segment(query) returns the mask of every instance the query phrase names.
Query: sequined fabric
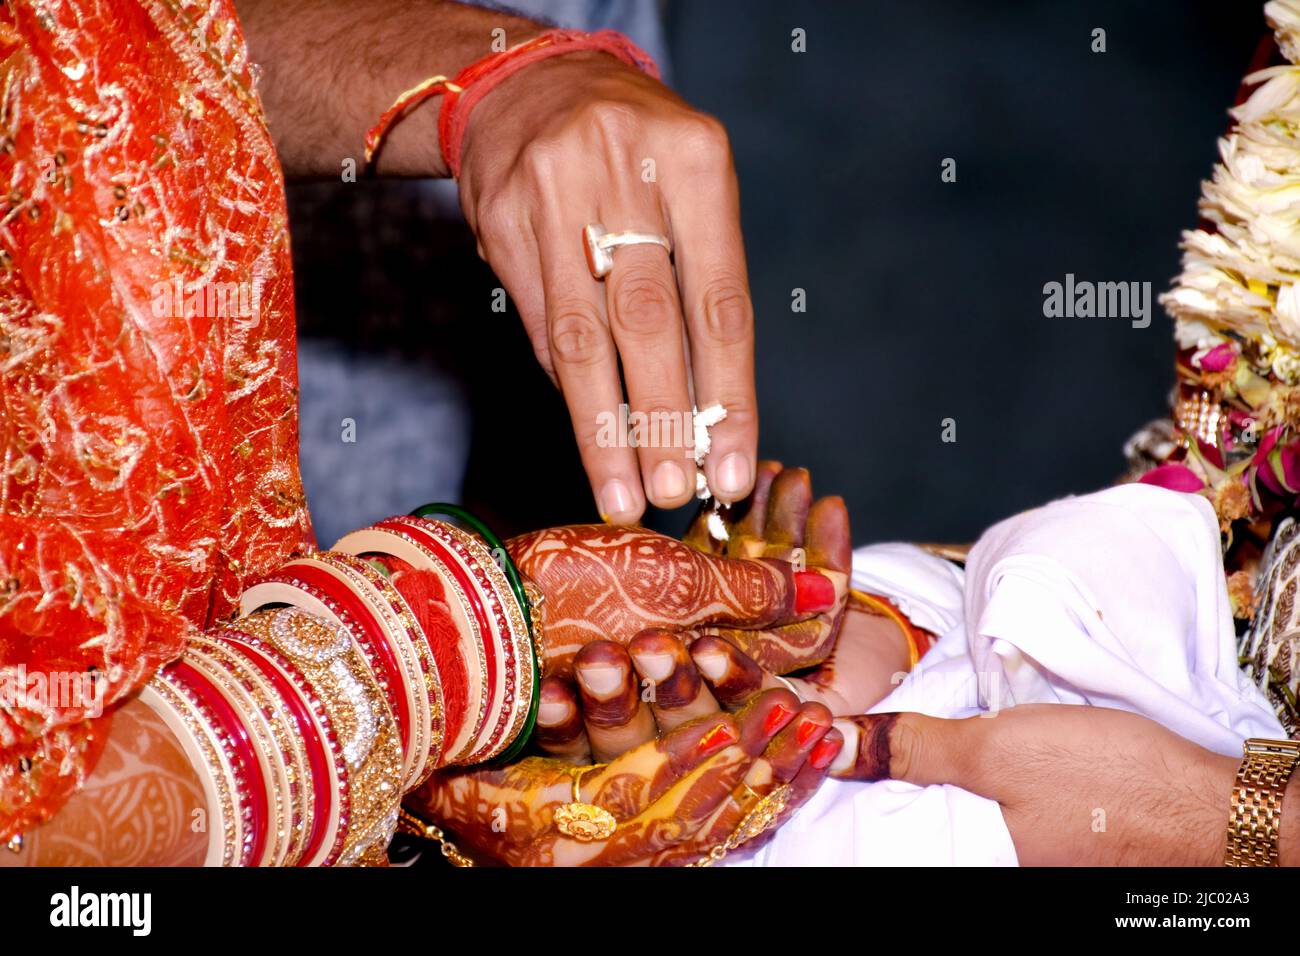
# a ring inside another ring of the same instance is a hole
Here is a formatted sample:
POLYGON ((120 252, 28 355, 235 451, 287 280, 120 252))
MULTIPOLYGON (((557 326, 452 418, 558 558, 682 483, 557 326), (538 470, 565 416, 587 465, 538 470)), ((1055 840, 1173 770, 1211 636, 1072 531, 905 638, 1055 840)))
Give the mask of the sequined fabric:
MULTIPOLYGON (((180 650, 187 634, 231 614, 243 582, 314 544, 298 473, 293 295, 282 177, 256 93, 240 29, 230 0, 12 0, 0 9, 0 448, 0 674, 93 672, 112 702, 131 692, 180 650)), ((84 777, 96 750, 92 707, 13 694, 0 701, 0 839, 47 818, 84 777)))

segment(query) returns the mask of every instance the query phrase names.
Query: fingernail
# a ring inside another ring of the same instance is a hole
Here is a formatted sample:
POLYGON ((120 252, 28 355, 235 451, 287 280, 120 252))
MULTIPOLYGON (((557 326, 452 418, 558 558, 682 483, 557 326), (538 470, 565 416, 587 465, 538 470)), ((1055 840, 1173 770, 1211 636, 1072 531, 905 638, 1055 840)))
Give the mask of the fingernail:
POLYGON ((672 673, 675 667, 675 660, 672 654, 655 654, 644 653, 633 655, 637 668, 642 675, 657 683, 666 680, 672 673))
POLYGON ((771 736, 787 724, 794 715, 794 711, 779 703, 774 706, 765 719, 764 724, 765 735, 771 736))
POLYGON ((795 610, 797 614, 818 613, 828 610, 834 605, 836 597, 834 586, 829 578, 815 571, 794 572, 795 590, 795 610))
POLYGON ((726 674, 728 662, 724 655, 716 653, 701 653, 691 656, 697 667, 706 678, 712 681, 720 680, 726 674))
POLYGON ((826 729, 821 725, 811 720, 805 720, 798 727, 796 733, 796 740, 798 745, 801 749, 807 745, 818 733, 826 729))
POLYGON ((732 501, 742 496, 749 486, 751 479, 751 469, 747 458, 739 452, 733 452, 723 458, 716 469, 714 491, 722 499, 732 501))
POLYGON ((630 490, 625 482, 620 479, 612 479, 606 483, 601 491, 599 505, 602 519, 608 522, 631 516, 634 512, 633 498, 630 490))
POLYGON ((688 488, 686 475, 678 463, 671 461, 665 460, 656 467, 653 473, 652 482, 655 498, 660 501, 673 501, 683 496, 688 488))
POLYGON ((570 704, 563 702, 543 702, 538 709, 537 721, 540 725, 549 726, 555 726, 564 723, 570 715, 570 704))
POLYGON ((611 697, 623 688, 626 676, 623 667, 599 665, 579 665, 576 669, 578 680, 586 691, 599 699, 605 699, 611 697))
POLYGON ((715 728, 701 738, 697 746, 699 754, 703 756, 710 755, 733 743, 738 739, 729 725, 723 724, 715 728))
POLYGON ((830 770, 831 774, 847 772, 853 765, 858 746, 859 732, 857 725, 850 720, 844 719, 837 719, 832 722, 832 727, 839 730, 843 736, 845 744, 832 764, 830 770))
POLYGON ((809 756, 809 763, 817 770, 825 769, 840 751, 843 745, 843 741, 838 739, 834 740, 823 739, 814 747, 809 756))

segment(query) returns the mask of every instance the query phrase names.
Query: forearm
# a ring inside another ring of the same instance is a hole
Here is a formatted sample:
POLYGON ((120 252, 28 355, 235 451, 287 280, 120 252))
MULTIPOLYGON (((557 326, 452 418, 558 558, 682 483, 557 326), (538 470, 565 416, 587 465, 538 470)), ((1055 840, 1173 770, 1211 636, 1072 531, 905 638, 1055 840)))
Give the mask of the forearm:
MULTIPOLYGON (((401 92, 436 74, 451 76, 504 45, 512 46, 541 32, 544 27, 515 15, 437 0, 235 0, 251 57, 262 69, 259 88, 279 155, 288 176, 338 175, 346 158, 361 163, 364 135, 401 92)), ((418 107, 392 128, 376 161, 376 170, 394 176, 448 176, 438 144, 437 108, 418 107)))
POLYGON ((137 699, 118 708, 103 755, 85 784, 49 822, 24 834, 19 852, 0 851, 0 866, 56 866, 201 865, 208 843, 206 824, 209 813, 199 777, 179 742, 156 713, 137 699))

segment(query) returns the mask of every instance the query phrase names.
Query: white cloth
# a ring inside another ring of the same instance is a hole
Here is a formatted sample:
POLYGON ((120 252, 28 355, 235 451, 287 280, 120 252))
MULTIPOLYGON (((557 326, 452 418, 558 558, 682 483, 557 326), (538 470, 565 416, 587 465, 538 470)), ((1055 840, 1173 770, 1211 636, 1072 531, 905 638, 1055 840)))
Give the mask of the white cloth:
MULTIPOLYGON (((1205 499, 1136 483, 1057 502, 1004 521, 986 532, 971 552, 965 572, 910 545, 887 544, 861 548, 854 553, 853 585, 895 599, 914 622, 941 637, 921 663, 873 712, 915 711, 943 717, 992 716, 998 708, 1033 702, 1089 704, 1137 712, 1210 749, 1236 756, 1245 736, 1286 736, 1263 696, 1238 670, 1233 626, 1221 562, 1217 520, 1205 499)), ((733 865, 1016 865, 1015 850, 997 804, 952 786, 920 787, 892 781, 869 784, 828 781, 765 848, 733 865)))

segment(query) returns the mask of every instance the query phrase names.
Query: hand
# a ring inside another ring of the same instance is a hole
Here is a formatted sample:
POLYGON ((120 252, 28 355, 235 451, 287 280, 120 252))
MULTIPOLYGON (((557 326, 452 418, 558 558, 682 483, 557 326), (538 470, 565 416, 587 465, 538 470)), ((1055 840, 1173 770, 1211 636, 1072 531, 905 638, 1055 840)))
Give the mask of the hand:
MULTIPOLYGON (((921 785, 948 783, 999 802, 1022 865, 1221 865, 1224 856, 1229 803, 1238 760, 1207 751, 1146 718, 1119 710, 1067 705, 1027 705, 999 711, 995 717, 946 720, 911 713, 861 716, 834 722, 846 735, 845 750, 833 771, 835 777, 864 780, 899 779, 921 785)), ((1291 844, 1282 844, 1283 851, 1296 851, 1294 825, 1291 844)))
MULTIPOLYGON (((767 668, 780 672, 811 666, 824 659, 834 645, 836 624, 844 602, 847 575, 838 563, 797 574, 788 562, 773 558, 733 558, 703 553, 669 537, 645 530, 591 525, 542 530, 513 539, 506 546, 521 571, 535 582, 544 595, 542 639, 546 675, 570 676, 574 654, 589 641, 607 639, 625 645, 646 628, 693 629, 700 634, 719 634, 753 648, 767 668)), ((819 550, 809 547, 809 565, 823 558, 819 550)))
POLYGON ((756 796, 766 796, 782 784, 790 783, 789 802, 778 822, 788 817, 815 791, 844 742, 824 711, 803 722, 794 722, 798 704, 788 692, 778 691, 757 698, 752 707, 737 717, 715 713, 676 728, 661 739, 641 745, 581 777, 581 800, 608 810, 619 823, 608 841, 583 843, 561 834, 552 821, 557 808, 573 799, 571 765, 552 759, 530 757, 504 768, 436 775, 408 800, 408 805, 454 832, 462 847, 512 865, 679 865, 703 857, 735 831, 756 796))
MULTIPOLYGON (((907 641, 894 623, 880 616, 864 613, 843 602, 851 569, 851 538, 846 507, 838 496, 814 500, 808 470, 784 467, 777 461, 761 461, 753 494, 726 523, 729 538, 722 544, 710 535, 703 511, 683 540, 704 552, 735 557, 762 557, 793 561, 798 551, 809 566, 816 566, 835 582, 840 603, 826 615, 782 629, 784 634, 811 630, 829 636, 833 650, 816 669, 791 680, 802 697, 823 702, 837 715, 860 714, 888 694, 898 673, 907 671, 910 663, 907 641)), ((695 643, 690 651, 724 706, 734 710, 763 688, 780 685, 770 676, 791 671, 776 653, 780 645, 770 633, 716 630, 711 633, 728 643, 712 640, 695 643)), ((804 638, 800 643, 820 644, 820 638, 804 638)))
POLYGON ((740 227, 738 193, 727 136, 717 121, 692 109, 662 84, 602 53, 575 53, 538 62, 506 81, 475 107, 462 148, 461 203, 478 240, 480 254, 496 271, 519 311, 540 363, 562 390, 601 515, 617 525, 633 523, 643 514, 646 498, 662 508, 684 505, 696 491, 691 408, 721 403, 728 417, 714 428, 706 470, 711 489, 724 503, 741 499, 753 487, 757 424, 753 366, 753 317, 740 227), (673 245, 673 260, 657 245, 630 245, 615 252, 615 268, 604 283, 593 280, 586 263, 582 230, 599 222, 611 232, 633 230, 665 235, 673 245), (601 441, 601 427, 623 402, 620 361, 630 408, 668 423, 675 435, 638 449, 601 441))

